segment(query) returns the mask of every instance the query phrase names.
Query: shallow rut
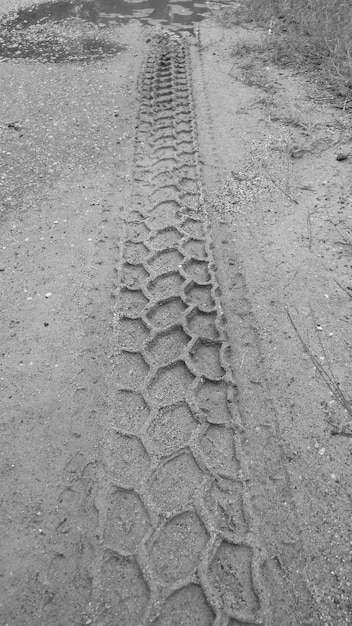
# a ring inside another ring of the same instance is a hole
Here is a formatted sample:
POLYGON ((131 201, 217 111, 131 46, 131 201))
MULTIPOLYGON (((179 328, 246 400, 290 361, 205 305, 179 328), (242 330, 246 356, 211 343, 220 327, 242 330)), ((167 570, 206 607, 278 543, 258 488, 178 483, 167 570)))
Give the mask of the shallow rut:
POLYGON ((266 620, 268 607, 261 576, 262 556, 248 495, 248 476, 241 446, 241 424, 236 402, 236 386, 229 363, 230 349, 227 338, 203 197, 197 145, 197 132, 191 85, 191 68, 187 41, 178 36, 165 34, 154 40, 140 78, 140 107, 135 146, 131 203, 125 214, 125 230, 118 275, 114 329, 114 388, 111 392, 112 415, 106 438, 104 484, 98 499, 101 539, 94 565, 95 615, 99 624, 215 625, 263 624, 266 620))
POLYGON ((125 207, 122 241, 116 273, 111 369, 106 378, 106 415, 101 415, 102 449, 92 463, 81 453, 68 461, 63 478, 64 487, 57 506, 57 536, 40 612, 42 624, 72 623, 102 626, 234 626, 270 624, 269 604, 262 573, 266 563, 249 497, 249 478, 241 443, 243 435, 236 384, 230 367, 231 349, 227 336, 202 183, 195 109, 193 100, 190 53, 187 41, 176 34, 156 35, 138 81, 140 102, 137 122, 129 204, 125 207))

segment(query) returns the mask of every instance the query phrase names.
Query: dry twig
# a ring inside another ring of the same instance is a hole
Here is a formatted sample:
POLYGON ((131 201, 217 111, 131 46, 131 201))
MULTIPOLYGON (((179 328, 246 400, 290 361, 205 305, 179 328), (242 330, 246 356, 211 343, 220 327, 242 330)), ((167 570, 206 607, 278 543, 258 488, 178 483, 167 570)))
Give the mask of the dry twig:
POLYGON ((350 417, 352 417, 352 406, 350 401, 349 401, 341 390, 339 384, 332 374, 329 373, 322 365, 304 340, 291 316, 288 306, 285 304, 285 309, 290 322, 303 347, 304 351, 310 358, 313 364, 327 386, 336 399, 343 407, 346 410, 350 417))
POLYGON ((351 298, 352 298, 352 293, 349 292, 346 288, 342 286, 336 278, 334 279, 337 285, 351 298))

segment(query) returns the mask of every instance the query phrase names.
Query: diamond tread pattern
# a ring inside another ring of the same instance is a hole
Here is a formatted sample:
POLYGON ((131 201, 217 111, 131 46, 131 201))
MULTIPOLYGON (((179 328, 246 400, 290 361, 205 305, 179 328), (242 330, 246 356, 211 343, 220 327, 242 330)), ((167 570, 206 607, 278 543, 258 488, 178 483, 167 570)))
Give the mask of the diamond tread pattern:
POLYGON ((236 387, 229 363, 229 351, 209 230, 203 208, 204 204, 197 144, 197 132, 191 85, 191 67, 188 43, 180 36, 165 34, 156 37, 140 77, 140 107, 136 138, 131 205, 125 216, 126 228, 119 272, 119 283, 115 316, 116 386, 109 462, 111 482, 108 486, 100 580, 103 598, 101 603, 104 623, 135 626, 235 626, 266 623, 267 608, 261 573, 263 559, 248 495, 248 475, 241 447, 242 428, 236 400, 236 387))

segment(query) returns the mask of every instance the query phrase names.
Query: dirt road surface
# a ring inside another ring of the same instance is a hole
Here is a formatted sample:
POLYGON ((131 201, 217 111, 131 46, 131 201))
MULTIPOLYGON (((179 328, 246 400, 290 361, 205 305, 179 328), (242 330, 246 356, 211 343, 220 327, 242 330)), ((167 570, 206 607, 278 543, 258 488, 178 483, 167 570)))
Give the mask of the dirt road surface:
MULTIPOLYGON (((9 53, 0 65, 1 203, 1 390, 0 623, 4 626, 245 626, 343 625, 352 623, 351 510, 351 295, 352 200, 349 122, 344 111, 334 108, 313 84, 275 66, 257 67, 232 51, 260 33, 219 25, 216 13, 185 32, 151 18, 147 24, 136 19, 93 34, 75 18, 50 30, 52 48, 44 43, 45 22, 27 29, 28 21, 0 27, 0 41, 9 53), (89 37, 89 49, 77 45, 89 37)), ((181 15, 189 15, 184 7, 169 3, 181 15)), ((2 11, 18 8, 9 1, 2 11)))

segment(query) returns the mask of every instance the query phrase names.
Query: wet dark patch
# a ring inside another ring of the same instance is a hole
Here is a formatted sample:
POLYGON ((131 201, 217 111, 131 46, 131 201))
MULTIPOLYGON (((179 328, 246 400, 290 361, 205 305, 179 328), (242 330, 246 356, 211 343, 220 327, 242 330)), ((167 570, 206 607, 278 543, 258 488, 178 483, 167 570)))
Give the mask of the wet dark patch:
POLYGON ((103 24, 120 23, 133 19, 137 19, 143 22, 156 21, 170 25, 174 24, 187 26, 201 20, 209 10, 210 3, 206 0, 180 0, 176 2, 168 0, 119 0, 87 0, 83 1, 77 0, 59 0, 55 2, 46 2, 24 9, 20 9, 17 13, 17 19, 19 23, 33 24, 44 21, 56 21, 63 20, 73 17, 79 17, 90 22, 103 24))
POLYGON ((76 17, 94 23, 98 23, 99 19, 99 12, 94 2, 89 1, 85 2, 74 2, 67 0, 59 0, 55 2, 46 2, 28 7, 17 11, 14 17, 10 20, 14 27, 29 26, 50 21, 61 21, 76 17))
POLYGON ((34 59, 53 62, 79 62, 93 60, 114 55, 122 49, 116 40, 116 25, 125 23, 131 19, 137 19, 143 23, 153 24, 158 23, 179 30, 192 31, 194 23, 203 19, 209 11, 209 1, 181 0, 177 3, 166 0, 143 0, 139 2, 128 0, 88 0, 83 2, 78 0, 59 0, 55 2, 47 2, 22 9, 2 20, 0 24, 0 59, 34 59))
POLYGON ((124 49, 118 42, 116 29, 98 24, 94 18, 97 14, 91 2, 87 8, 64 1, 56 3, 47 3, 27 9, 23 9, 3 20, 0 24, 0 59, 34 59, 46 62, 60 63, 65 62, 89 62, 115 55, 124 49))

